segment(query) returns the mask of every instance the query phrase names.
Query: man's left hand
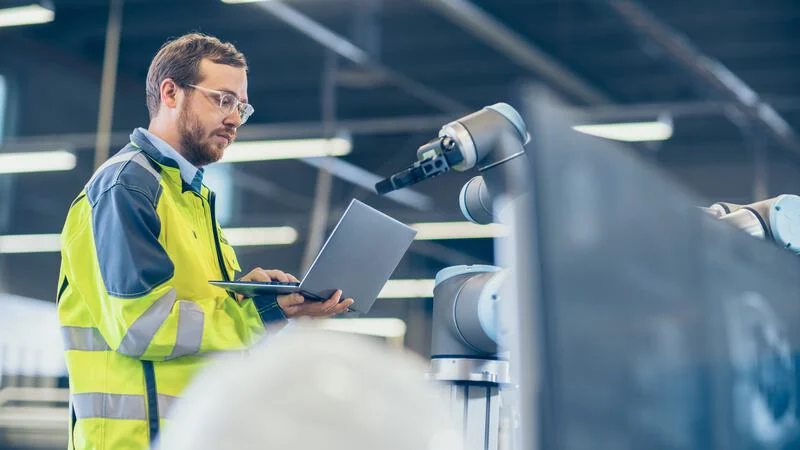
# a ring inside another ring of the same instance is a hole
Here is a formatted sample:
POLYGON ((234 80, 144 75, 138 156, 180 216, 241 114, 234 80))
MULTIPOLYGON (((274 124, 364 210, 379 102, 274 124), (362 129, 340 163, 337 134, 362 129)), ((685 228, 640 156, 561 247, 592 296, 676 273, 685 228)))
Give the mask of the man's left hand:
POLYGON ((314 300, 308 300, 300 294, 296 293, 278 297, 278 303, 287 318, 306 316, 311 317, 328 317, 340 314, 346 312, 354 302, 353 298, 348 298, 340 302, 342 291, 336 291, 329 299, 322 302, 314 300))

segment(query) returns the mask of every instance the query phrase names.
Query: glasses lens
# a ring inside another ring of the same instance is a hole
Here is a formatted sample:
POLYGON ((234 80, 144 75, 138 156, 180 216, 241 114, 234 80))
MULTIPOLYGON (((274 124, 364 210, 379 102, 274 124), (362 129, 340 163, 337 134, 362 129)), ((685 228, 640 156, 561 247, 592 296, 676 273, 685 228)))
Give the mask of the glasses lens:
POLYGON ((240 107, 240 112, 239 110, 240 117, 242 124, 244 124, 254 112, 254 108, 251 105, 242 103, 240 107))
POLYGON ((220 97, 220 108, 227 114, 232 113, 235 109, 237 105, 238 101, 235 97, 229 94, 225 94, 220 97))

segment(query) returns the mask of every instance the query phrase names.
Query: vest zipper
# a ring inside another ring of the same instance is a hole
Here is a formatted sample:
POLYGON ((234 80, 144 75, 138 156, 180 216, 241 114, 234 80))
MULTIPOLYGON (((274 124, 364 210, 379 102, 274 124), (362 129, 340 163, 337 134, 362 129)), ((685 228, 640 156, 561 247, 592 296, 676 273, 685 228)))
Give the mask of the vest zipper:
POLYGON ((210 191, 209 192, 209 202, 211 219, 211 223, 214 240, 218 261, 223 278, 226 281, 231 281, 224 260, 221 249, 220 242, 217 230, 215 207, 215 193, 210 191))

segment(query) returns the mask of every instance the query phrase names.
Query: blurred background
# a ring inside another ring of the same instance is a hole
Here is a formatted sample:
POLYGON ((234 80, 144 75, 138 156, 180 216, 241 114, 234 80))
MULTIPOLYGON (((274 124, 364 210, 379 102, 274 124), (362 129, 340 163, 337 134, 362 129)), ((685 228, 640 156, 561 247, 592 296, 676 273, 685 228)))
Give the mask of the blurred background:
MULTIPOLYGON (((239 0, 0 0, 0 387, 65 387, 54 305, 59 264, 58 237, 70 204, 100 162, 126 144, 133 128, 148 125, 144 83, 150 61, 166 39, 196 30, 233 43, 249 59, 249 100, 256 112, 240 132, 240 142, 257 141, 258 154, 209 168, 206 181, 218 194, 218 214, 246 272, 252 267, 278 268, 300 276, 352 198, 357 198, 421 231, 366 320, 328 326, 370 335, 429 357, 433 278, 444 266, 493 263, 495 228, 468 225, 458 209, 458 190, 473 174, 455 174, 385 198, 374 194, 374 183, 414 162, 416 148, 435 136, 441 125, 499 100, 516 106, 515 89, 524 82, 542 82, 603 126, 592 132, 631 142, 630 150, 664 170, 706 200, 742 203, 800 191, 800 143, 794 131, 800 123, 800 6, 795 0, 638 0, 298 0, 247 2, 239 0)), ((0 427, 21 426, 25 411, 10 411, 0 401, 0 427)), ((66 399, 62 391, 41 389, 44 403, 66 399)), ((53 423, 61 427, 59 406, 55 403, 53 423)))

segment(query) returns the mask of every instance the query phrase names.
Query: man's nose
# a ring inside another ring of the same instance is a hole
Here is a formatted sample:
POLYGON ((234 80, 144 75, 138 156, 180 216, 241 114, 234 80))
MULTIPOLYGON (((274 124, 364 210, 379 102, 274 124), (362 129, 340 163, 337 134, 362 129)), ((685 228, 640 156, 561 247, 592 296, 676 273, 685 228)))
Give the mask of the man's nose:
POLYGON ((239 128, 243 124, 240 116, 238 110, 234 110, 234 111, 226 116, 223 122, 226 126, 234 128, 234 130, 239 128))

